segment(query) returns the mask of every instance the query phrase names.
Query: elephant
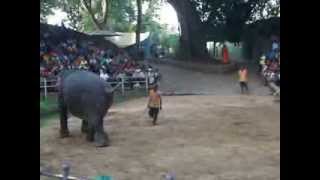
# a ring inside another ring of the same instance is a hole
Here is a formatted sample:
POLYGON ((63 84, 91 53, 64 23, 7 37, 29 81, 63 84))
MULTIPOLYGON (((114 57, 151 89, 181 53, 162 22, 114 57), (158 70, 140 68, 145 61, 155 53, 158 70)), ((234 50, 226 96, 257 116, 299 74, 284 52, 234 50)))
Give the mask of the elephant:
POLYGON ((68 121, 68 113, 83 120, 81 128, 82 133, 86 133, 86 139, 90 142, 94 142, 97 147, 102 147, 109 146, 109 141, 108 134, 104 131, 103 124, 103 118, 107 113, 111 106, 113 102, 113 91, 111 86, 100 78, 99 76, 91 72, 80 70, 65 70, 60 73, 58 77, 58 81, 57 85, 58 89, 58 100, 60 115, 60 137, 64 138, 69 136, 68 121))

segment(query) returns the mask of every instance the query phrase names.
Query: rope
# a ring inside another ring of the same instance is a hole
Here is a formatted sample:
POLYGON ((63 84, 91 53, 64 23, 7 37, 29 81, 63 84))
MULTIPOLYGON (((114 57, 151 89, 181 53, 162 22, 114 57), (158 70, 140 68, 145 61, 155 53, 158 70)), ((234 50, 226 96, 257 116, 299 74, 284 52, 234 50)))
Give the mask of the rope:
POLYGON ((185 96, 200 95, 214 95, 214 93, 206 92, 165 92, 160 95, 165 96, 185 96))

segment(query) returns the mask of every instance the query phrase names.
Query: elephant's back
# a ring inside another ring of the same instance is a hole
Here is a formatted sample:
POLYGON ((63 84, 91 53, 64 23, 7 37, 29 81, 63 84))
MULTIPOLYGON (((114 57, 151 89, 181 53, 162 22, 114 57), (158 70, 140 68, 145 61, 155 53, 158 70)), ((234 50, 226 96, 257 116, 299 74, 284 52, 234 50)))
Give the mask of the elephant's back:
POLYGON ((64 89, 71 90, 69 91, 74 91, 77 89, 87 90, 89 91, 96 92, 101 90, 103 91, 105 86, 105 82, 97 75, 91 72, 83 71, 77 71, 70 74, 66 77, 64 78, 63 83, 64 89))
POLYGON ((78 71, 74 72, 63 79, 62 85, 63 87, 62 91, 63 91, 64 100, 69 109, 71 113, 77 116, 81 116, 88 112, 92 113, 95 111, 102 111, 101 107, 106 107, 107 102, 106 101, 105 83, 100 77, 93 73, 85 71, 78 71))

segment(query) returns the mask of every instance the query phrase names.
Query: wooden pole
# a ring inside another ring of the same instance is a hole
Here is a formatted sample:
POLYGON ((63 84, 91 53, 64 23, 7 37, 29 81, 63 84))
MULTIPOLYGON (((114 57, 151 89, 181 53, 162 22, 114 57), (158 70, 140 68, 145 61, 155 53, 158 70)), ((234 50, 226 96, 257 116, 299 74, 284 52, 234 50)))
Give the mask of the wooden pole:
POLYGON ((215 59, 216 55, 216 41, 214 41, 213 47, 214 45, 213 52, 213 56, 215 59))
POLYGON ((121 77, 121 85, 122 91, 122 95, 124 95, 124 77, 121 77))
POLYGON ((148 84, 148 72, 145 79, 146 87, 146 91, 147 97, 149 95, 148 92, 149 92, 148 89, 149 89, 148 84))

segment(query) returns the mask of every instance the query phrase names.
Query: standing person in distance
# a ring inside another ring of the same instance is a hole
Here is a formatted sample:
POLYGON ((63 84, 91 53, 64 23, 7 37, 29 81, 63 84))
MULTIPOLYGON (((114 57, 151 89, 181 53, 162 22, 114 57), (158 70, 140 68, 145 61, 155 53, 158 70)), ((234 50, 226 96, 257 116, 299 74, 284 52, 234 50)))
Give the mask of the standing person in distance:
POLYGON ((241 90, 241 94, 245 93, 244 92, 248 93, 249 92, 248 85, 248 69, 244 66, 242 66, 239 71, 238 73, 239 75, 239 81, 241 90))

